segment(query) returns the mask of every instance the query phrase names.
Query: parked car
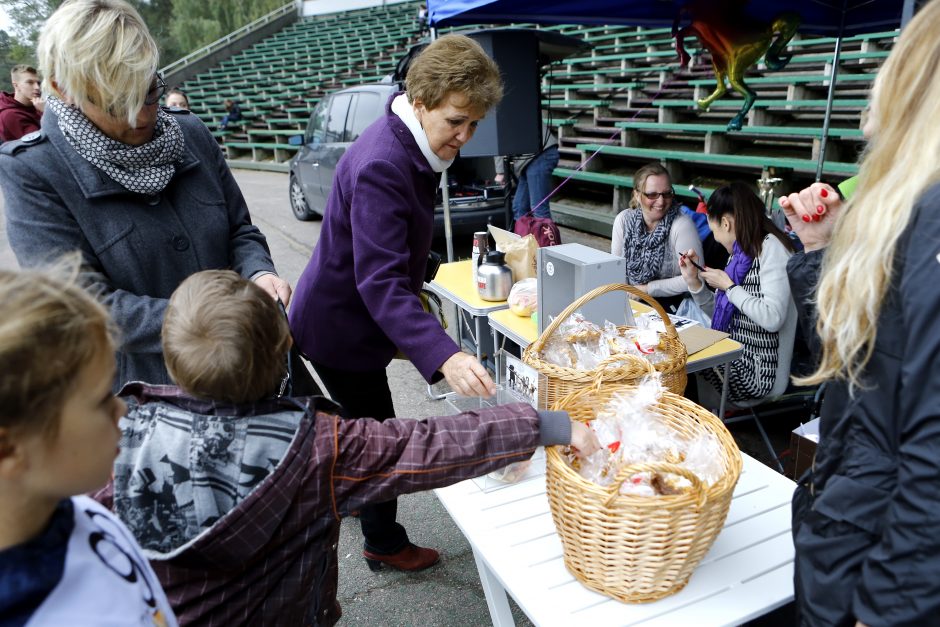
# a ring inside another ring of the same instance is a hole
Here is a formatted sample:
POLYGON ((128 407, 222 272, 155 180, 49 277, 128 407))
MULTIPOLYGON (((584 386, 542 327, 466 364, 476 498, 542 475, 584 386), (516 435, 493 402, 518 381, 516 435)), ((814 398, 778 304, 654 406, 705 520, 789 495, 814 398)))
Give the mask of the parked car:
MULTIPOLYGON (((367 127, 384 114, 385 106, 390 96, 399 90, 398 84, 369 84, 340 90, 324 97, 312 112, 303 137, 292 137, 290 142, 301 147, 290 163, 290 203, 294 216, 300 220, 316 220, 322 218, 332 187, 337 164, 347 148, 367 127)), ((452 230, 456 233, 469 233, 485 227, 488 222, 502 227, 506 224, 507 211, 504 188, 492 183, 495 173, 492 158, 458 158, 448 170, 452 230)), ((435 215, 435 236, 444 234, 442 196, 439 189, 435 215)))

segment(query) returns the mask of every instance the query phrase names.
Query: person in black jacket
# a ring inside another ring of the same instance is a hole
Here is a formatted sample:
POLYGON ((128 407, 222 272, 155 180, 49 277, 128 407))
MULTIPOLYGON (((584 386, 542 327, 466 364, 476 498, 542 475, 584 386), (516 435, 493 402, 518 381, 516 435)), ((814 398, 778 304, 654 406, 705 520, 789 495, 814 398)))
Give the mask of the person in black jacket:
MULTIPOLYGON (((813 470, 801 480, 794 497, 795 589, 802 622, 806 625, 935 625, 940 615, 940 315, 940 139, 940 81, 936 80, 940 59, 940 0, 931 0, 906 27, 877 78, 872 91, 871 141, 861 166, 857 189, 851 199, 842 205, 823 258, 816 295, 820 361, 817 371, 797 382, 803 384, 829 383, 821 419, 821 436, 813 470)), ((821 232, 826 221, 809 219, 813 223, 821 232)), ((790 202, 791 223, 797 212, 790 202)))

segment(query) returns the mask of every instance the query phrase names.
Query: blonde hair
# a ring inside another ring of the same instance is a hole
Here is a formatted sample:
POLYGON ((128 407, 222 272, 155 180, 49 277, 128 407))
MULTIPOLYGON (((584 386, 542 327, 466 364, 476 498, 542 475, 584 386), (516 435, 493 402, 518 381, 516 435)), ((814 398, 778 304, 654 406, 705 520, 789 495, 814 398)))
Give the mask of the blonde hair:
POLYGON ((52 439, 57 431, 63 404, 77 382, 84 366, 101 354, 115 350, 115 329, 106 309, 79 285, 80 255, 68 256, 57 265, 44 270, 0 271, 0 427, 20 432, 40 432, 52 439))
POLYGON ((900 238, 912 218, 914 205, 926 189, 940 178, 940 39, 940 0, 934 0, 925 6, 905 28, 875 80, 871 98, 875 131, 861 163, 858 187, 838 218, 823 264, 818 289, 818 312, 817 329, 822 345, 821 362, 816 372, 795 382, 802 384, 814 384, 835 378, 847 380, 852 387, 864 385, 861 375, 874 350, 878 318, 888 290, 900 238))
POLYGON ((208 270, 193 274, 181 283, 171 296, 165 314, 162 330, 163 349, 168 371, 174 380, 184 391, 197 397, 237 404, 255 402, 273 393, 286 371, 286 356, 291 344, 289 328, 274 299, 258 286, 230 270, 208 270))
POLYGON ((143 107, 146 95, 157 71, 159 59, 158 47, 137 11, 123 0, 68 0, 53 13, 42 28, 37 47, 37 54, 43 77, 43 90, 67 99, 80 109, 92 104, 117 118, 125 117, 131 125, 143 107))
POLYGON ((419 98, 428 110, 436 109, 450 93, 461 94, 467 98, 469 106, 486 112, 498 103, 504 94, 498 65, 488 56, 477 42, 463 35, 446 35, 433 42, 415 58, 408 70, 406 81, 406 91, 410 103, 419 98))

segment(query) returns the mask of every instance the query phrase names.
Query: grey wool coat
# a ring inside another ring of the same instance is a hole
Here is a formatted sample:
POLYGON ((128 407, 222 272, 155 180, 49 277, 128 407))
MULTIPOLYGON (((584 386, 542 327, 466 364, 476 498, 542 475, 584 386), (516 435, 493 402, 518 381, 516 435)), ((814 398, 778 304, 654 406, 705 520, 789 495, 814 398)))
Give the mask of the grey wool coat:
POLYGON ((275 271, 266 240, 250 219, 248 208, 214 138, 202 122, 187 111, 173 110, 185 137, 185 150, 171 181, 161 194, 150 196, 129 192, 79 155, 66 140, 51 109, 43 117, 41 135, 0 146, 0 185, 3 189, 9 242, 21 267, 37 266, 70 251, 80 250, 94 277, 91 289, 103 295, 121 332, 116 389, 124 382, 137 380, 158 384, 170 383, 161 349, 160 332, 167 301, 174 289, 189 275, 205 269, 232 269, 248 279, 260 271, 275 271))

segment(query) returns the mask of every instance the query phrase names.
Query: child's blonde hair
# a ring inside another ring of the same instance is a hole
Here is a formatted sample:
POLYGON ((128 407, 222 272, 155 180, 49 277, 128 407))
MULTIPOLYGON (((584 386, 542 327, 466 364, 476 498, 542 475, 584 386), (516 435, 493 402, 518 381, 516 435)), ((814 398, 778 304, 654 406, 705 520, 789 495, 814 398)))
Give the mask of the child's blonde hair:
POLYGON ((173 379, 184 391, 197 397, 237 404, 253 402, 272 394, 286 372, 286 356, 291 344, 289 326, 273 298, 257 285, 228 270, 207 270, 190 275, 172 294, 165 314, 162 332, 163 350, 168 370, 173 379))
POLYGON ((78 284, 80 258, 76 255, 66 258, 57 266, 42 270, 0 271, 0 427, 17 432, 42 432, 46 437, 54 438, 63 404, 76 383, 83 367, 105 351, 115 351, 115 331, 107 310, 78 284))

